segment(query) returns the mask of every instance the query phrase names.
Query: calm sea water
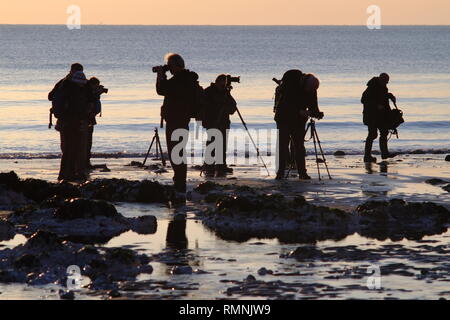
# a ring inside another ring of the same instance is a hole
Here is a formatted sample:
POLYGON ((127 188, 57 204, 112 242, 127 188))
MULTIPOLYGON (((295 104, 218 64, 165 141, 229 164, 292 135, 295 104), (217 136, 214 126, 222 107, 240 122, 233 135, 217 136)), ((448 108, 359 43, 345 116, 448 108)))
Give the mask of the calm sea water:
MULTIPOLYGON (((220 72, 241 76, 241 83, 235 85, 234 94, 244 117, 251 128, 274 128, 272 108, 275 85, 270 79, 281 76, 288 69, 295 68, 314 73, 320 78, 319 103, 326 116, 318 125, 318 131, 326 152, 344 150, 353 153, 361 153, 367 129, 362 124, 360 97, 368 80, 381 72, 391 73, 390 89, 398 97, 399 107, 404 110, 407 123, 400 128, 400 140, 391 140, 391 149, 406 151, 418 149, 433 150, 450 148, 450 27, 385 27, 381 30, 369 30, 365 27, 307 27, 171 26, 82 26, 82 30, 69 30, 64 26, 22 26, 0 25, 0 37, 2 48, 0 55, 0 157, 34 156, 59 153, 57 131, 47 129, 49 104, 47 94, 57 80, 65 76, 71 62, 82 62, 88 77, 97 76, 110 91, 103 99, 103 115, 95 132, 94 153, 144 153, 152 136, 152 130, 159 122, 159 109, 163 100, 154 92, 155 76, 151 71, 152 66, 162 64, 164 53, 177 52, 183 55, 189 68, 199 73, 201 84, 206 87, 220 72)), ((242 128, 238 116, 233 116, 233 128, 242 128)))

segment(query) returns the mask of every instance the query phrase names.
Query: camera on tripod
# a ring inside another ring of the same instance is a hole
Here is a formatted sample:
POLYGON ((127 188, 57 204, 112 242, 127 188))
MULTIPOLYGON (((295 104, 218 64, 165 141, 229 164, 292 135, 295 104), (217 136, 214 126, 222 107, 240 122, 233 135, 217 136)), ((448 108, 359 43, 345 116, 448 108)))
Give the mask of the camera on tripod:
POLYGON ((152 71, 155 73, 160 72, 158 71, 167 72, 169 71, 169 67, 168 65, 165 65, 161 66, 156 66, 152 68, 152 71))
POLYGON ((324 115, 324 113, 322 112, 311 112, 310 116, 312 117, 310 118, 314 118, 318 120, 319 120, 323 119, 324 115))

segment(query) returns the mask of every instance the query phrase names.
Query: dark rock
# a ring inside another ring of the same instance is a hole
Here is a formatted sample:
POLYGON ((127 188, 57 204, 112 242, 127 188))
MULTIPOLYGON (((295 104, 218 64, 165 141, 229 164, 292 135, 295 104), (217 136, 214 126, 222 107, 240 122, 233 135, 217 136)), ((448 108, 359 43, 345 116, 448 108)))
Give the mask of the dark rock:
POLYGON ((2 185, 0 185, 0 210, 14 210, 22 207, 25 206, 34 204, 35 203, 31 200, 27 198, 21 193, 20 193, 2 185))
POLYGON ((189 266, 176 266, 171 269, 171 274, 178 275, 189 275, 193 273, 193 269, 189 266))
POLYGON ((111 289, 108 293, 108 296, 112 298, 118 298, 122 296, 120 292, 116 289, 112 290, 111 289))
POLYGON ((450 155, 448 155, 445 157, 445 161, 450 161, 450 155))
POLYGON ((165 186, 153 181, 130 181, 123 179, 98 179, 83 184, 80 188, 81 193, 84 198, 118 202, 138 202, 149 203, 153 202, 160 203, 168 203, 168 194, 174 191, 172 186, 165 186))
POLYGON ((0 270, 0 283, 25 283, 26 281, 26 273, 9 269, 7 270, 0 270))
POLYGON ((37 202, 41 202, 46 199, 54 195, 54 188, 53 190, 54 185, 46 181, 41 180, 37 179, 30 179, 32 178, 22 181, 21 188, 23 194, 28 198, 33 200, 37 202))
POLYGON ((433 185, 439 185, 447 183, 447 182, 441 179, 435 178, 431 178, 433 179, 429 179, 425 181, 425 183, 433 185))
POLYGON ((56 248, 61 248, 62 246, 62 240, 55 234, 50 232, 44 231, 36 231, 38 232, 34 233, 24 246, 25 247, 31 249, 41 250, 50 249, 54 250, 56 248))
POLYGON ((445 185, 447 186, 442 187, 442 189, 448 192, 450 192, 450 184, 445 185))
POLYGON ((256 278, 252 275, 248 275, 245 279, 244 281, 247 282, 255 282, 256 280, 256 278))
POLYGON ((336 151, 335 153, 334 151, 334 156, 344 156, 347 154, 343 151, 336 151))
POLYGON ((155 216, 150 215, 148 216, 143 216, 136 218, 131 221, 131 229, 136 233, 145 235, 146 234, 152 234, 156 233, 157 229, 157 220, 155 216))
POLYGON ((258 275, 263 276, 267 275, 268 274, 273 274, 273 271, 271 270, 269 270, 264 267, 261 268, 257 271, 258 275))
POLYGON ((63 300, 74 300, 75 298, 75 293, 72 291, 68 291, 60 290, 59 293, 60 298, 63 300))
POLYGON ((14 238, 15 234, 16 234, 14 226, 10 223, 1 219, 0 220, 0 241, 6 241, 11 239, 14 238))
POLYGON ((323 255, 322 251, 318 250, 315 246, 301 246, 303 247, 299 247, 290 253, 289 256, 292 257, 296 258, 298 260, 314 260, 323 255))
POLYGON ((111 218, 118 218, 122 217, 117 211, 114 206, 104 201, 81 199, 73 199, 65 201, 62 207, 58 208, 55 212, 55 218, 60 219, 66 220, 81 219, 87 219, 96 217, 101 216, 111 218))
POLYGON ((74 185, 67 182, 63 182, 52 186, 51 191, 52 195, 57 196, 64 199, 78 198, 81 197, 81 193, 79 189, 74 185))
POLYGON ((0 185, 3 185, 15 191, 19 191, 20 189, 20 180, 16 173, 13 171, 12 171, 8 173, 0 173, 0 185))
POLYGON ((430 202, 418 203, 408 203, 399 199, 394 199, 387 202, 383 202, 369 201, 359 206, 356 211, 360 218, 360 235, 373 237, 381 240, 389 238, 401 240, 404 236, 409 239, 417 240, 426 235, 438 234, 446 231, 445 225, 450 221, 450 212, 445 208, 430 202))
POLYGON ((14 267, 18 269, 26 269, 28 270, 40 267, 41 265, 39 258, 32 254, 24 254, 14 261, 14 267))
POLYGON ((194 192, 195 191, 201 194, 205 194, 209 193, 209 192, 217 189, 218 187, 219 189, 219 185, 215 183, 210 181, 200 183, 197 187, 194 188, 194 192))
POLYGON ((124 248, 113 248, 107 252, 107 259, 110 260, 115 263, 119 263, 125 265, 138 265, 140 264, 140 260, 136 253, 132 250, 124 248))
POLYGON ((157 182, 149 181, 142 181, 140 185, 137 198, 137 202, 150 203, 162 203, 167 202, 167 198, 164 187, 157 182))

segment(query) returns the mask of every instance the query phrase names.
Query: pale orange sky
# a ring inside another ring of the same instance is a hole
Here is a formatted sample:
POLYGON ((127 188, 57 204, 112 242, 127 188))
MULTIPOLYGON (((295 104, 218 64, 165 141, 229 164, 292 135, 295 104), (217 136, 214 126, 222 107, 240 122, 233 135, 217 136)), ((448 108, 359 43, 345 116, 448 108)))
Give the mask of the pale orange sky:
POLYGON ((227 25, 318 25, 365 25, 368 17, 366 10, 369 5, 377 5, 381 7, 382 25, 449 25, 450 19, 450 0, 268 0, 188 0, 128 0, 124 1, 90 0, 16 0, 12 1, 2 0, 0 4, 0 24, 65 24, 68 16, 66 10, 69 5, 78 5, 81 9, 81 24, 134 24, 143 25, 173 24, 202 25, 206 24, 227 25))

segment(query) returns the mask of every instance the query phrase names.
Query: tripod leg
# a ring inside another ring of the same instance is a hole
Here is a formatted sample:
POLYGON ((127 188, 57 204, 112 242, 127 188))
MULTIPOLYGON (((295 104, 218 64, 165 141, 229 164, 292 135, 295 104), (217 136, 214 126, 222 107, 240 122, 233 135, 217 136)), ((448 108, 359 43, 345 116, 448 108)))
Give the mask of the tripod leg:
POLYGON ((156 136, 152 138, 152 140, 149 148, 143 163, 143 165, 145 165, 149 156, 150 152, 154 142, 155 142, 156 136))
POLYGON ((159 149, 161 157, 162 163, 165 168, 166 164, 166 163, 162 148, 162 147, 159 136, 158 134, 157 141, 157 151, 159 147, 159 149))
POLYGON ((324 163, 330 180, 332 179, 331 175, 330 174, 328 166, 326 160, 323 150, 321 146, 321 143, 317 133, 317 131, 315 131, 315 135, 317 139, 317 140, 320 150, 322 157, 324 163))
POLYGON ((316 140, 316 135, 314 133, 315 131, 313 127, 312 130, 314 130, 313 133, 313 140, 315 152, 316 162, 318 172, 319 180, 323 180, 321 179, 320 170, 319 161, 317 149, 316 140))

